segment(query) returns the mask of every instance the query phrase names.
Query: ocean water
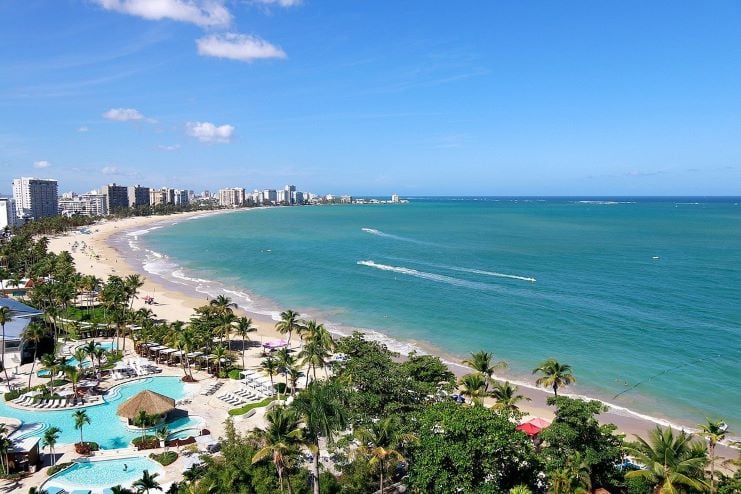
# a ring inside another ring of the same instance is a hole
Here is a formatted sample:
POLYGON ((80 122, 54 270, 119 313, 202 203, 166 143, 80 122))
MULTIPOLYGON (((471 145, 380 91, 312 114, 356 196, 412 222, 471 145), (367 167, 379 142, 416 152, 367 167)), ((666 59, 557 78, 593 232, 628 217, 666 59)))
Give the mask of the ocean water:
POLYGON ((226 292, 244 308, 268 316, 288 307, 325 322, 343 334, 360 327, 404 353, 415 347, 457 359, 484 348, 510 364, 505 376, 518 381, 533 383, 532 369, 549 356, 572 365, 578 381, 569 391, 594 397, 643 414, 688 425, 698 424, 706 417, 724 418, 737 434, 741 429, 741 206, 739 199, 574 199, 418 198, 405 205, 368 205, 280 208, 243 211, 177 222, 165 228, 130 233, 126 242, 140 255, 148 272, 193 287, 208 296, 226 292))

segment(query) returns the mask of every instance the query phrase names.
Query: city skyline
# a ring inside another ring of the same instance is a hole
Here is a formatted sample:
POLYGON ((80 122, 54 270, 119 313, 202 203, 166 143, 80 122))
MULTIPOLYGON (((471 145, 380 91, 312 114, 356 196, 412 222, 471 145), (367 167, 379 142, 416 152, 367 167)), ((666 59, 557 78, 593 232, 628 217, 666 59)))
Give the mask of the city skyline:
POLYGON ((87 191, 109 182, 215 190, 231 186, 301 183, 307 190, 368 196, 398 193, 404 196, 439 195, 741 195, 741 146, 738 142, 741 71, 731 55, 741 39, 737 26, 738 6, 733 2, 717 2, 710 6, 663 2, 607 4, 580 2, 564 5, 498 3, 434 6, 424 3, 359 5, 309 0, 200 1, 168 0, 154 4, 139 0, 64 0, 56 3, 11 1, 0 4, 0 109, 5 117, 0 124, 0 194, 10 195, 13 177, 57 178, 61 190, 87 191))

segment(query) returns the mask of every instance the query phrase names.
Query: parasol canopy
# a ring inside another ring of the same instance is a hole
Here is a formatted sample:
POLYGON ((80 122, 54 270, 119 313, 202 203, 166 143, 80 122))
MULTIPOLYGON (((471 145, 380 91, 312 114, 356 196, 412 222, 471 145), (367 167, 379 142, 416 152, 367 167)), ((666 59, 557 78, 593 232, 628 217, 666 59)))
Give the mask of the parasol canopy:
POLYGON ((172 411, 175 407, 175 400, 171 398, 149 390, 145 390, 133 396, 118 407, 117 414, 128 419, 134 419, 140 411, 144 411, 149 415, 162 415, 172 411))

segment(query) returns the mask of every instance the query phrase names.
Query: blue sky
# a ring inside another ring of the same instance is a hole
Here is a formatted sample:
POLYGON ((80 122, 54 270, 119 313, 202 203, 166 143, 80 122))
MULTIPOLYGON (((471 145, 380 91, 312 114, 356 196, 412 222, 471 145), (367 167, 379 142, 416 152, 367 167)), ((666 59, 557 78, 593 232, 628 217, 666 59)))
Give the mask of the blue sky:
POLYGON ((0 2, 0 192, 9 192, 13 176, 57 177, 61 190, 83 191, 110 182, 201 189, 240 185, 250 189, 294 183, 302 190, 354 194, 459 195, 741 195, 741 3, 672 1, 467 2, 308 0, 7 0, 0 2))

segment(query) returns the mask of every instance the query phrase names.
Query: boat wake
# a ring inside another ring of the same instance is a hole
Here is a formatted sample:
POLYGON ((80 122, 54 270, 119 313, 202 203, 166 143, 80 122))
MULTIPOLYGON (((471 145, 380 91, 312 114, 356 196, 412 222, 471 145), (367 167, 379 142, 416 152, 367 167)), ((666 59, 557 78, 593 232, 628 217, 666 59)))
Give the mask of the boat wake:
POLYGON ((426 272, 404 267, 393 266, 377 263, 371 260, 359 260, 356 264, 385 271, 397 273, 446 284, 479 290, 492 291, 498 291, 500 288, 485 283, 461 279, 444 275, 426 272))
POLYGON ((406 237, 386 233, 377 229, 364 227, 360 229, 366 233, 377 236, 395 240, 417 244, 422 245, 435 245, 435 244, 406 237))
POLYGON ((483 275, 493 277, 511 279, 525 281, 533 283, 537 281, 534 277, 511 274, 472 268, 432 263, 408 259, 394 258, 389 257, 389 259, 393 259, 427 266, 442 269, 459 272, 483 275))

